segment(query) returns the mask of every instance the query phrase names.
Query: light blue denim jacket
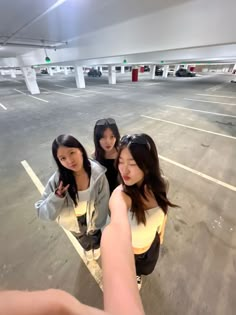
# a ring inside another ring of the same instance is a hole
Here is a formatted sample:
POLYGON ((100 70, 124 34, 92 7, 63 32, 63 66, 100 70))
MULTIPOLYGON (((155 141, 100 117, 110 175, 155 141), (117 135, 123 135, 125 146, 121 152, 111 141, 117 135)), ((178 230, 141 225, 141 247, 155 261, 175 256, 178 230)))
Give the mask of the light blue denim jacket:
MULTIPOLYGON (((40 219, 53 221, 55 220, 66 229, 73 232, 79 233, 80 231, 76 215, 74 209, 74 204, 68 192, 66 193, 65 197, 61 198, 56 195, 55 192, 59 185, 59 172, 57 171, 52 175, 47 184, 41 200, 35 203, 35 208, 37 209, 37 213, 40 219)), ((88 202, 88 207, 86 215, 87 225, 87 233, 103 228, 105 226, 108 214, 108 205, 110 193, 109 190, 109 186, 105 175, 106 169, 96 161, 90 160, 91 165, 90 192, 90 199, 88 202)))

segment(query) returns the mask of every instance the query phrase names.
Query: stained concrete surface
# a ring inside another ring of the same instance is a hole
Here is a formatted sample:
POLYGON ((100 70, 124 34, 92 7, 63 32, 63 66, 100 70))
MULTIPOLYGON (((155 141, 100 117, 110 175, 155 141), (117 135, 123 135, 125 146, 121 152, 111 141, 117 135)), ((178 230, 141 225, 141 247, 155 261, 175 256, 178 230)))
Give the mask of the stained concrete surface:
MULTIPOLYGON (((24 82, 20 76, 16 80, 0 76, 0 103, 7 107, 7 112, 0 108, 0 187, 1 191, 0 222, 0 289, 45 289, 51 287, 64 289, 87 304, 102 308, 102 292, 64 233, 55 223, 42 222, 37 218, 33 204, 41 197, 20 162, 26 160, 44 185, 55 169, 50 150, 52 140, 61 133, 70 133, 76 136, 86 147, 89 154, 93 152, 92 130, 96 119, 110 116, 115 118, 122 133, 147 132, 155 139, 160 155, 236 187, 236 170, 235 165, 236 147, 234 138, 227 138, 223 135, 236 136, 236 117, 222 116, 173 108, 165 105, 184 107, 236 116, 236 86, 229 83, 231 75, 206 75, 193 78, 156 78, 153 82, 146 73, 141 75, 138 83, 130 83, 130 72, 124 75, 118 74, 117 85, 109 86, 105 72, 101 78, 86 78, 86 90, 76 90, 74 75, 38 76, 38 83, 42 93, 36 96, 49 102, 47 103, 18 93, 15 89, 27 93, 24 82), (172 122, 222 134, 217 135, 191 129, 165 122, 172 122), (212 101, 229 104, 197 102, 186 100, 184 98, 212 101), (151 120, 140 115, 161 119, 162 121, 151 120), (216 95, 214 96, 200 96, 196 94, 216 95)), ((170 199, 180 205, 180 209, 170 209, 165 238, 160 257, 154 272, 144 279, 141 295, 147 315, 198 314, 233 314, 236 307, 235 297, 236 283, 236 249, 235 214, 236 196, 235 191, 217 184, 161 159, 161 167, 170 180, 170 199)))

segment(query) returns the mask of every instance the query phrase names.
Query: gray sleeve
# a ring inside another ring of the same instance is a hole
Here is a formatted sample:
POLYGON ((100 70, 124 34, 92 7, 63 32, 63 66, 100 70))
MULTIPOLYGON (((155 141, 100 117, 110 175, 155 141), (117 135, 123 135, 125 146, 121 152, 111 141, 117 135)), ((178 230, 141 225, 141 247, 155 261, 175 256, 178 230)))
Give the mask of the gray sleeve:
POLYGON ((66 196, 63 198, 58 197, 55 193, 58 184, 55 181, 55 173, 54 176, 52 176, 47 184, 41 199, 35 203, 35 209, 36 207, 38 217, 43 220, 55 220, 58 216, 60 214, 61 210, 62 209, 66 199, 66 196))
POLYGON ((97 230, 103 228, 106 224, 108 213, 108 205, 110 196, 109 185, 106 177, 105 174, 99 179, 98 188, 98 192, 97 197, 95 201, 95 210, 93 218, 94 224, 97 230))

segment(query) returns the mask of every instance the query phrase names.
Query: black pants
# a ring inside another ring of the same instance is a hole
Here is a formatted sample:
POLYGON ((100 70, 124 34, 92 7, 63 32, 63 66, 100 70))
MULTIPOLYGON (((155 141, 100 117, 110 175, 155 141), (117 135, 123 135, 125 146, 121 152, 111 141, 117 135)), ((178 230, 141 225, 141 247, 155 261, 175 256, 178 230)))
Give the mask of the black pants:
POLYGON ((160 238, 158 232, 150 248, 144 253, 136 255, 133 256, 135 256, 135 260, 136 274, 139 275, 148 275, 152 273, 155 267, 159 256, 160 244, 160 238))
POLYGON ((72 232, 72 233, 77 239, 85 251, 88 251, 92 249, 96 249, 100 248, 101 237, 101 233, 102 234, 100 229, 98 230, 90 231, 87 235, 87 229, 86 214, 77 218, 79 225, 80 229, 80 233, 78 233, 72 232))

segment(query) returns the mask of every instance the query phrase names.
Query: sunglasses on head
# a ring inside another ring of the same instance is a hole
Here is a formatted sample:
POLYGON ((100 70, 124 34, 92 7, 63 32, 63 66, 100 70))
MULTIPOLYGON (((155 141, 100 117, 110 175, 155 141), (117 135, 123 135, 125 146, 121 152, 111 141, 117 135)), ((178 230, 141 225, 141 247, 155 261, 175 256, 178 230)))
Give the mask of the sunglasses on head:
POLYGON ((145 137, 140 135, 126 135, 121 138, 120 142, 121 146, 123 144, 137 144, 146 145, 149 151, 151 147, 149 143, 145 137))
POLYGON ((96 122, 96 126, 110 125, 115 124, 116 124, 115 120, 111 118, 107 118, 109 119, 101 119, 96 122))

